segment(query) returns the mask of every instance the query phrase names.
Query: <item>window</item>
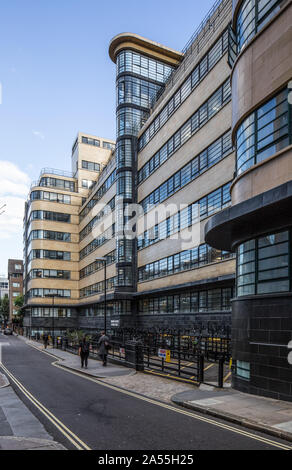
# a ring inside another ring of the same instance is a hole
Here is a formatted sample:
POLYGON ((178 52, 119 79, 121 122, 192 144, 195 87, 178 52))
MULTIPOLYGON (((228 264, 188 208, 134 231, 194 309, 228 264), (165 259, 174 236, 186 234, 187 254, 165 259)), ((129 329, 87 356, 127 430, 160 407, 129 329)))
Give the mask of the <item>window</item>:
POLYGON ((43 187, 56 187, 61 189, 65 191, 75 192, 76 188, 75 187, 75 183, 74 181, 64 180, 48 177, 45 177, 41 178, 40 183, 39 185, 43 187))
POLYGON ((117 191, 118 196, 122 196, 126 199, 131 199, 132 197, 132 172, 128 171, 119 174, 119 176, 117 182, 117 187, 118 185, 117 191))
MULTIPOLYGON (((180 88, 161 111, 153 124, 152 122, 139 139, 138 146, 139 150, 142 150, 171 116, 176 109, 183 103, 192 92, 224 55, 227 50, 228 44, 228 32, 226 29, 207 54, 203 57, 201 61, 187 78, 180 88)), ((192 127, 193 131, 196 127, 192 127)))
POLYGON ((103 148, 110 150, 114 150, 115 148, 115 144, 113 143, 103 141, 103 148))
POLYGON ((40 269, 34 269, 29 273, 28 277, 29 279, 42 278, 64 279, 68 280, 69 278, 70 280, 71 275, 70 271, 57 270, 53 270, 45 269, 46 270, 40 269))
POLYGON ((71 233, 57 232, 45 230, 33 230, 30 234, 28 238, 28 243, 29 243, 33 240, 40 239, 47 240, 51 240, 65 242, 70 242, 71 240, 71 233))
POLYGON ((86 137, 82 136, 82 143, 84 144, 91 145, 96 147, 100 147, 100 141, 96 139, 86 137))
POLYGON ((291 106, 288 102, 288 90, 286 89, 278 94, 259 108, 244 120, 237 132, 236 139, 237 161, 237 174, 239 175, 254 165, 268 158, 281 150, 291 144, 292 140, 291 135, 291 129, 289 132, 289 118, 291 126, 292 119, 291 106), (289 107, 290 109, 290 117, 289 114, 289 107))
POLYGON ((85 169, 89 171, 99 172, 101 168, 99 163, 90 162, 88 161, 82 160, 82 169, 85 169))
POLYGON ((236 375, 241 378, 248 380, 250 380, 250 363, 241 361, 237 361, 236 364, 236 375))
POLYGON ((151 263, 139 268, 139 282, 147 281, 153 279, 171 275, 180 272, 191 269, 196 269, 210 263, 219 262, 225 260, 234 258, 234 253, 222 252, 218 250, 214 250, 207 245, 201 245, 201 246, 164 258, 154 263, 151 263))
POLYGON ((198 155, 189 163, 175 174, 168 180, 156 189, 155 192, 151 193, 141 202, 144 212, 148 212, 153 205, 161 203, 173 194, 181 189, 191 181, 192 181, 205 171, 227 156, 232 150, 231 131, 229 131, 221 137, 205 150, 198 155), (157 200, 153 201, 152 200, 154 193, 157 194, 157 200))
POLYGON ((132 143, 130 139, 124 139, 118 143, 117 148, 116 156, 117 166, 118 168, 131 167, 132 165, 132 143))
POLYGON ((90 189, 93 186, 94 182, 95 181, 86 180, 82 180, 82 188, 90 189))
POLYGON ((32 289, 28 292, 28 296, 29 298, 40 297, 42 298, 47 297, 60 297, 71 298, 71 291, 69 290, 55 289, 45 289, 39 288, 41 289, 32 289))
POLYGON ((50 259, 57 260, 70 261, 71 259, 71 253, 69 252, 65 252, 50 250, 32 250, 29 255, 28 258, 28 262, 29 262, 33 259, 50 259))
POLYGON ((71 204, 71 196, 52 192, 44 191, 32 191, 30 195, 30 199, 31 201, 36 200, 44 200, 54 202, 54 203, 71 204))
POLYGON ((113 238, 115 234, 115 225, 114 223, 111 227, 104 232, 98 237, 96 238, 83 249, 80 252, 80 260, 84 259, 86 257, 93 252, 98 248, 103 245, 109 240, 113 238))
POLYGON ((258 31, 260 31, 263 27, 281 8, 283 0, 245 0, 242 4, 237 15, 236 26, 236 32, 237 54, 248 44, 258 31))
POLYGON ((146 298, 139 301, 139 315, 171 315, 175 314, 178 315, 182 314, 199 313, 197 312, 206 313, 215 311, 231 311, 231 306, 232 288, 224 288, 220 289, 206 291, 186 292, 177 295, 163 296, 152 298, 146 298), (223 299, 227 301, 224 303, 223 299))
POLYGON ((118 137, 126 135, 131 135, 136 136, 143 125, 146 121, 148 117, 148 113, 142 110, 128 107, 124 107, 119 109, 117 113, 117 133, 118 137))
POLYGON ((191 226, 200 220, 202 220, 214 213, 221 210, 229 205, 231 200, 230 189, 230 182, 212 193, 191 205, 187 208, 181 211, 145 232, 142 236, 139 237, 138 248, 140 250, 155 243, 167 238, 186 227, 191 226))
POLYGON ((112 212, 115 208, 115 196, 108 204, 104 206, 104 207, 89 223, 79 234, 80 240, 81 241, 90 233, 91 233, 94 227, 105 217, 112 213, 112 212))
POLYGON ((289 254, 291 245, 291 232, 281 232, 263 237, 256 240, 252 240, 240 246, 237 251, 237 296, 286 292, 291 291, 291 275, 289 274, 290 264, 289 254))
MULTIPOLYGON (((104 281, 88 286, 87 287, 80 290, 80 297, 83 298, 101 294, 104 292, 104 281)), ((111 278, 106 281, 108 290, 112 290, 116 284, 116 278, 111 278)))
POLYGON ((143 108, 147 109, 151 108, 156 99, 157 95, 161 89, 161 85, 155 84, 141 78, 129 76, 123 76, 118 79, 117 86, 117 98, 118 105, 131 103, 143 108))
POLYGON ((57 222, 70 223, 71 221, 71 215, 62 213, 51 212, 47 211, 32 211, 30 218, 29 223, 33 220, 48 220, 57 222))
POLYGON ((91 210, 99 201, 104 195, 112 186, 115 183, 116 179, 116 171, 113 171, 103 184, 98 189, 92 198, 81 212, 79 217, 81 222, 91 210))
POLYGON ((147 57, 128 50, 120 53, 117 58, 117 73, 118 75, 125 72, 132 72, 138 75, 145 77, 146 79, 149 78, 162 84, 165 82, 170 75, 173 69, 174 68, 163 63, 159 62, 147 57))
POLYGON ((146 179, 152 173, 167 159, 171 157, 175 151, 176 151, 192 136, 216 114, 220 111, 231 98, 230 80, 228 79, 193 115, 168 141, 140 170, 138 174, 138 182, 140 183, 146 179))

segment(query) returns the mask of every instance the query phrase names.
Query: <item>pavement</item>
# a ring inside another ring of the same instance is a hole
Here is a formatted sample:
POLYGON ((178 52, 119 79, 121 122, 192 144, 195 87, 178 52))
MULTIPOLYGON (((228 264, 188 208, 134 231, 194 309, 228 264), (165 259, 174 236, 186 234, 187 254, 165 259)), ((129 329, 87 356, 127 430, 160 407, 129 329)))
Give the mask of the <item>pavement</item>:
MULTIPOLYGON (((163 403, 178 405, 200 413, 200 415, 210 415, 217 419, 231 422, 244 431, 245 428, 251 429, 258 433, 268 434, 280 439, 292 442, 292 403, 285 402, 241 393, 229 388, 219 389, 211 386, 203 385, 199 387, 189 384, 181 383, 155 376, 136 372, 123 367, 109 364, 108 368, 103 368, 99 361, 90 360, 88 370, 81 369, 78 357, 70 353, 50 348, 46 351, 57 359, 58 366, 77 371, 80 373, 98 378, 103 382, 112 386, 144 396, 163 403)), ((24 337, 20 343, 25 343, 39 350, 43 350, 43 346, 33 341, 29 341, 24 337)), ((91 393, 88 388, 92 386, 89 382, 83 392, 91 393)), ((118 415, 120 410, 119 406, 116 411, 118 415)), ((146 416, 143 409, 142 415, 146 416)), ((48 392, 48 386, 44 389, 48 392)), ((29 445, 34 446, 33 441, 29 445)))
POLYGON ((126 376, 135 375, 135 370, 127 368, 123 366, 114 365, 109 362, 106 367, 103 367, 102 362, 94 359, 89 359, 87 369, 81 367, 80 361, 80 357, 69 352, 54 348, 50 347, 50 346, 45 350, 43 345, 39 342, 28 340, 26 338, 19 336, 20 339, 24 340, 27 344, 36 348, 41 351, 46 352, 54 356, 58 361, 58 365, 64 368, 77 371, 90 376, 97 378, 104 378, 126 376))
POLYGON ((7 378, 2 374, 0 374, 0 450, 67 450, 62 445, 54 441, 52 436, 48 434, 43 426, 39 421, 29 410, 18 397, 11 387, 7 378))
MULTIPOLYGON (((3 348, 3 367, 17 393, 54 439, 64 445, 66 449, 105 450, 149 450, 154 451, 179 449, 184 450, 273 450, 278 449, 291 450, 292 446, 277 437, 268 439, 264 433, 247 431, 245 427, 236 425, 232 426, 217 418, 206 418, 204 414, 192 412, 160 399, 150 398, 152 379, 159 380, 160 396, 163 396, 163 387, 175 387, 176 382, 157 377, 139 374, 93 380, 85 375, 54 366, 55 358, 42 352, 16 337, 11 337, 7 348, 3 348), (130 390, 130 383, 134 389, 141 378, 146 385, 149 378, 149 383, 140 394, 130 390), (123 387, 109 382, 121 380, 123 387), (25 389, 29 392, 29 396, 22 394, 25 389), (36 402, 41 406, 42 410, 36 407, 36 402)), ((185 384, 178 384, 188 391, 193 391, 185 384)))
POLYGON ((234 424, 240 425, 254 430, 264 432, 268 434, 285 440, 292 441, 292 402, 286 402, 242 393, 232 389, 217 389, 202 384, 199 388, 175 394, 171 399, 173 403, 198 412, 206 414, 232 422, 234 424))

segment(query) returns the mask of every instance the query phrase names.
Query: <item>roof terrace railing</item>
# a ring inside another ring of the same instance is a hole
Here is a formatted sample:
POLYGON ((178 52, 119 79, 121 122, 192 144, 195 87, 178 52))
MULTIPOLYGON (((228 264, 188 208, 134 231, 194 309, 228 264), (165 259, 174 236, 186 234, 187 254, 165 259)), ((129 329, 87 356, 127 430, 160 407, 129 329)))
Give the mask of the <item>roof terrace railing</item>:
POLYGON ((48 174, 65 177, 70 178, 74 178, 74 176, 72 172, 68 172, 66 171, 49 168, 45 168, 41 170, 40 175, 41 176, 44 174, 48 174))
POLYGON ((112 155, 110 158, 107 163, 103 168, 98 178, 94 183, 89 190, 88 197, 93 193, 95 189, 101 185, 113 170, 116 164, 115 153, 114 151, 112 155))
POLYGON ((188 52, 194 42, 198 37, 210 20, 215 13, 217 9, 219 9, 220 5, 224 3, 224 0, 216 0, 216 1, 210 10, 200 24, 193 34, 190 39, 182 50, 181 52, 186 56, 188 52))
POLYGON ((172 73, 166 82, 164 87, 158 92, 152 104, 152 112, 155 110, 166 94, 178 81, 187 69, 194 53, 199 54, 200 52, 210 40, 228 15, 228 14, 232 12, 232 0, 216 0, 216 2, 191 37, 182 51, 184 55, 184 57, 181 63, 172 73))

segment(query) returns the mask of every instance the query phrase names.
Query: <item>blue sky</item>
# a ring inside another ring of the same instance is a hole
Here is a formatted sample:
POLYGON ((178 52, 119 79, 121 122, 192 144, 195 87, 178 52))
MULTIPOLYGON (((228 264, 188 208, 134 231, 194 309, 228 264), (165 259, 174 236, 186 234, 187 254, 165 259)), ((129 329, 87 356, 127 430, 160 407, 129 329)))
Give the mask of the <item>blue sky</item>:
POLYGON ((22 224, 23 206, 31 180, 37 180, 41 168, 46 167, 70 170, 70 153, 74 138, 79 130, 109 138, 115 139, 115 68, 108 55, 108 46, 112 37, 121 32, 134 32, 178 50, 182 49, 213 4, 214 0, 184 0, 180 2, 172 0, 150 0, 146 2, 114 0, 110 1, 88 0, 10 0, 1 4, 0 57, 0 82, 2 86, 2 103, 0 107, 0 205, 7 203, 6 213, 0 216, 0 273, 7 272, 7 258, 22 258, 22 224))

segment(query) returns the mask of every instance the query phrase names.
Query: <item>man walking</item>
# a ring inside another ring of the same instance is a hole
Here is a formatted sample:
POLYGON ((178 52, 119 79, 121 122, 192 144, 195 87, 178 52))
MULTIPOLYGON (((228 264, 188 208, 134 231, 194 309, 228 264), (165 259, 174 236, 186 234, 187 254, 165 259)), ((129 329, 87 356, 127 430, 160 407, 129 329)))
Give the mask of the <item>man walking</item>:
POLYGON ((79 354, 81 358, 81 367, 82 369, 85 365, 86 370, 88 366, 89 350, 89 344, 86 339, 86 336, 84 336, 79 346, 79 354))
POLYGON ((48 335, 45 333, 44 332, 43 339, 44 349, 47 349, 48 343, 48 335))
POLYGON ((101 333, 101 337, 98 342, 99 350, 99 355, 103 363, 104 368, 106 365, 107 367, 107 358, 108 352, 111 346, 110 345, 109 339, 107 335, 106 337, 105 331, 102 331, 101 333))

